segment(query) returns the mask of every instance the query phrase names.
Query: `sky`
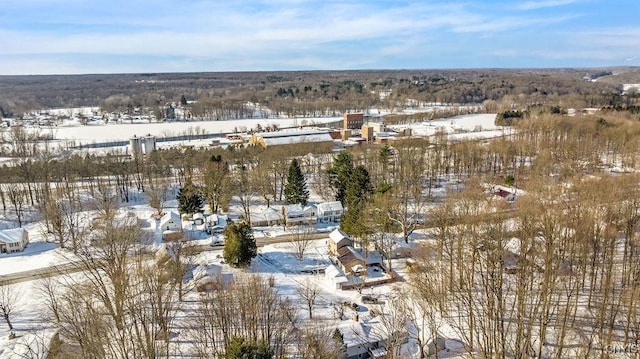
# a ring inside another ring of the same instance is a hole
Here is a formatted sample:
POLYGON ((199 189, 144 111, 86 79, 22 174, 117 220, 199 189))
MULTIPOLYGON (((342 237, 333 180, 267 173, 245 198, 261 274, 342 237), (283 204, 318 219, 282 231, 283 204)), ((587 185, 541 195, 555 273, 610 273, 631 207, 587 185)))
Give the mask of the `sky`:
POLYGON ((507 68, 640 66, 640 0, 441 0, 437 1, 363 0, 126 0, 0 0, 0 75, 233 71, 392 69, 507 68))

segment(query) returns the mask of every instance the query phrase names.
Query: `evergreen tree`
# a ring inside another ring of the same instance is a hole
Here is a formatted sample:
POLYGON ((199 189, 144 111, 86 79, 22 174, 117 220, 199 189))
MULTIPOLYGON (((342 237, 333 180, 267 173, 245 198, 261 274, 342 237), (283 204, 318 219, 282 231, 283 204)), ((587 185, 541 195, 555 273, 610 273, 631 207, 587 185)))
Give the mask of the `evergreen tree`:
POLYGON ((185 95, 182 95, 181 98, 180 102, 182 106, 183 106, 187 105, 187 101, 185 95))
POLYGON ((350 174, 345 191, 345 201, 348 207, 355 204, 356 205, 364 203, 369 199, 373 192, 373 187, 371 183, 371 179, 368 170, 363 166, 357 166, 350 174))
POLYGON ((258 343, 252 343, 241 337, 234 337, 229 343, 224 354, 226 359, 270 359, 274 357, 274 354, 268 343, 261 341, 258 343))
POLYGON ((202 208, 204 204, 204 200, 203 196, 201 192, 192 182, 190 178, 185 181, 185 185, 180 189, 177 197, 178 201, 178 208, 180 213, 184 213, 191 214, 199 212, 202 208))
POLYGON ((335 199, 345 205, 347 183, 349 182, 349 178, 354 168, 352 153, 345 151, 341 151, 334 159, 333 165, 329 170, 329 181, 331 186, 335 189, 336 193, 335 199))
POLYGON ((345 200, 347 204, 347 208, 341 219, 341 228, 347 233, 364 241, 366 237, 370 232, 370 228, 366 222, 365 214, 365 207, 373 192, 373 187, 371 183, 370 175, 364 166, 358 166, 352 171, 346 186, 345 195, 345 200))
POLYGON ((257 254, 257 246, 250 226, 244 222, 235 223, 230 220, 225 229, 225 244, 223 252, 223 255, 226 262, 235 267, 246 267, 250 265, 251 261, 257 254))
POLYGON ((309 197, 306 181, 303 175, 298 162, 297 159, 293 159, 291 162, 287 179, 287 183, 285 187, 285 199, 287 204, 298 204, 306 205, 309 197))

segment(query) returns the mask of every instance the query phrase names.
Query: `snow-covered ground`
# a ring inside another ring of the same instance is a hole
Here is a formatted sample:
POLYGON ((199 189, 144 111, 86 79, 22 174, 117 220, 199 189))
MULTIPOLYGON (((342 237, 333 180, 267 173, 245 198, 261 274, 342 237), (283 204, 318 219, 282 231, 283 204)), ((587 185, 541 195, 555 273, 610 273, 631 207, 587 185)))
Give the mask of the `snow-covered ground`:
POLYGON ((271 125, 276 125, 280 128, 305 125, 329 123, 340 120, 342 117, 330 117, 326 118, 294 118, 272 119, 254 119, 207 121, 186 121, 151 123, 137 123, 99 124, 83 126, 78 123, 67 123, 62 127, 40 128, 31 128, 46 134, 50 134, 57 140, 74 140, 79 143, 85 144, 127 140, 133 136, 143 136, 149 134, 159 137, 179 136, 187 133, 198 134, 219 134, 231 132, 235 129, 247 131, 255 128, 259 125, 265 128, 271 125))
MULTIPOLYGON (((312 282, 322 290, 314 309, 314 316, 334 320, 333 324, 340 325, 340 320, 334 317, 336 304, 345 302, 362 304, 360 296, 366 294, 380 298, 382 303, 390 302, 402 290, 403 282, 366 288, 360 293, 355 290, 342 291, 336 290, 333 281, 322 274, 306 274, 312 269, 328 265, 326 239, 318 239, 311 243, 302 261, 295 258, 293 245, 289 243, 273 243, 260 248, 259 255, 253 262, 249 272, 274 276, 278 292, 298 304, 302 317, 306 309, 295 290, 302 283, 312 282)), ((284 120, 250 120, 137 124, 126 124, 67 127, 51 129, 56 138, 81 140, 87 143, 114 140, 125 140, 134 135, 154 134, 158 136, 180 133, 199 126, 209 133, 228 132, 241 125, 252 129, 258 122, 262 127, 275 122, 281 127, 315 119, 288 119, 284 120)), ((0 359, 21 358, 17 353, 24 347, 20 341, 33 341, 39 338, 46 338, 51 335, 42 318, 43 309, 42 299, 37 293, 38 281, 28 281, 12 285, 20 295, 20 305, 15 314, 15 332, 20 338, 9 340, 9 329, 0 320, 0 359)), ((41 233, 40 224, 36 222, 27 225, 31 241, 25 252, 8 255, 0 255, 0 276, 35 269, 44 268, 70 261, 70 256, 56 244, 46 242, 41 233)), ((452 133, 477 130, 502 131, 493 125, 494 115, 472 115, 431 122, 429 127, 423 124, 412 125, 415 135, 430 135, 426 128, 448 126, 452 133), (426 130, 422 134, 420 126, 426 130)), ((153 236, 155 248, 162 246, 161 233, 156 227, 157 222, 150 218, 153 212, 143 195, 134 196, 134 201, 123 206, 120 211, 134 213, 143 223, 144 228, 153 236)), ((238 271, 222 263, 222 250, 204 251, 194 259, 194 264, 222 264, 223 271, 232 273, 238 271)), ((207 244, 213 239, 200 228, 184 220, 183 225, 186 235, 196 244, 207 244)), ((256 237, 279 237, 288 233, 280 226, 256 230, 256 237)), ((165 204, 165 211, 177 210, 177 201, 173 199, 165 204)), ((402 276, 404 271, 404 261, 399 259, 393 268, 402 276)), ((381 311, 382 305, 362 305, 362 314, 374 307, 381 311)), ((334 228, 334 224, 329 226, 319 226, 318 231, 327 234, 334 228)), ((311 192, 310 202, 322 202, 323 197, 311 192)), ((412 237, 414 242, 426 240, 423 234, 417 233, 412 237)), ((415 353, 415 347, 408 346, 406 350, 415 353)), ((335 121, 337 118, 315 120, 335 121)))
POLYGON ((432 136, 438 133, 446 134, 448 138, 452 140, 473 139, 491 138, 504 135, 505 127, 495 125, 496 114, 472 114, 470 115, 462 115, 449 118, 402 125, 397 125, 389 126, 393 129, 398 129, 411 128, 413 136, 432 136))

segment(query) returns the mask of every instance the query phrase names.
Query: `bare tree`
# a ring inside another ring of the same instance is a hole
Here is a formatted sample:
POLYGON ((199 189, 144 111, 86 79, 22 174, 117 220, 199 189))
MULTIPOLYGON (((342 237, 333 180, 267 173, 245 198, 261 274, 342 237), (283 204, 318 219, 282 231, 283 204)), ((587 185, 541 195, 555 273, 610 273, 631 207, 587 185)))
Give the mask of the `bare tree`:
POLYGON ((8 198, 13 207, 15 216, 19 227, 22 227, 24 220, 25 212, 27 204, 26 191, 23 184, 17 183, 11 184, 4 184, 4 192, 6 192, 8 198))
POLYGON ((309 226, 305 226, 301 228, 297 228, 291 236, 291 242, 294 252, 295 257, 299 260, 303 260, 304 256, 308 249, 312 239, 312 230, 309 226))
POLYGON ((197 357, 202 358, 216 357, 223 354, 225 349, 234 337, 239 337, 253 344, 261 342, 267 343, 277 358, 286 357, 287 349, 291 345, 297 325, 296 311, 291 302, 278 294, 275 288, 270 285, 268 280, 256 275, 235 276, 233 282, 226 282, 220 277, 215 289, 208 292, 197 304, 193 318, 189 324, 190 336, 194 338, 193 344, 197 357))
POLYGON ((309 319, 313 319, 313 307, 320 293, 320 289, 316 285, 307 279, 304 283, 299 283, 296 289, 296 293, 302 298, 306 305, 308 310, 309 315, 309 319))
POLYGON ((58 242, 61 248, 64 248, 66 243, 70 241, 72 250, 76 252, 78 247, 86 234, 86 227, 82 222, 82 211, 83 207, 78 188, 75 183, 59 184, 53 191, 43 194, 49 198, 41 202, 41 209, 45 223, 44 230, 44 235, 53 237, 54 241, 58 242))
POLYGON ((18 291, 6 284, 0 286, 0 310, 7 325, 10 331, 14 329, 11 319, 12 314, 17 310, 20 296, 18 291))
POLYGON ((313 327, 307 328, 301 332, 300 342, 298 346, 298 356, 302 359, 314 359, 318 358, 329 359, 340 359, 346 356, 343 343, 332 336, 334 332, 329 328, 321 327, 316 323, 312 323, 313 327))
POLYGON ((156 210, 156 215, 160 217, 163 213, 163 209, 165 204, 169 196, 169 192, 170 184, 164 180, 158 179, 154 181, 150 181, 150 185, 146 187, 145 192, 149 199, 149 205, 156 210))

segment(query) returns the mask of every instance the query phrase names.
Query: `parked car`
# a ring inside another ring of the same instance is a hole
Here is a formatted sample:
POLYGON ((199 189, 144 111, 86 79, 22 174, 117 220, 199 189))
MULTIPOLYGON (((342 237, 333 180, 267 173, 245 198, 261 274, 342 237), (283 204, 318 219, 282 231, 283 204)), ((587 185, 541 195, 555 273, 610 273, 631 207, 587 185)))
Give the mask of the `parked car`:
POLYGON ((372 296, 368 295, 365 295, 361 296, 361 302, 364 304, 378 304, 378 299, 372 296))
POLYGON ((210 243, 210 246, 214 247, 223 246, 224 246, 224 240, 220 238, 213 238, 210 243))

